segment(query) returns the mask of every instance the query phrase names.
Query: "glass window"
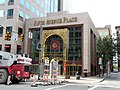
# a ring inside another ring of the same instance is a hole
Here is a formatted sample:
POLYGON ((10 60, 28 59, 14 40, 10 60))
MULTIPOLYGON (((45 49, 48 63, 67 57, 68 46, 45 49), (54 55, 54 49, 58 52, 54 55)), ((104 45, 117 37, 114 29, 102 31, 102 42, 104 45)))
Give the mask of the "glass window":
POLYGON ((26 2, 26 8, 29 9, 30 9, 30 3, 26 2))
POLYGON ((44 7, 44 3, 42 1, 41 5, 43 9, 44 7))
POLYGON ((14 2, 14 0, 8 0, 8 2, 14 2))
POLYGON ((0 17, 4 17, 4 10, 0 10, 0 17))
POLYGON ((35 12, 35 8, 32 6, 32 12, 34 13, 35 12))
POLYGON ((12 30, 12 26, 8 26, 7 28, 6 26, 6 32, 10 32, 11 34, 12 30))
POLYGON ((27 19, 31 18, 30 17, 30 16, 26 14, 25 17, 27 19))
POLYGON ((18 35, 22 34, 23 30, 22 28, 18 28, 18 35))
POLYGON ((8 5, 13 5, 14 4, 14 0, 8 0, 8 5))
POLYGON ((36 0, 36 3, 39 4, 40 4, 40 0, 36 0))
POLYGON ((25 16, 24 15, 23 11, 19 11, 19 16, 21 17, 25 16))
POLYGON ((39 16, 39 10, 36 9, 36 15, 39 16))
POLYGON ((8 9, 7 17, 8 16, 13 16, 13 9, 8 9))
POLYGON ((3 34, 3 27, 0 27, 0 34, 3 34))
POLYGON ((55 0, 55 5, 54 12, 57 12, 58 10, 58 0, 55 0))
POLYGON ((51 12, 54 12, 54 1, 52 0, 51 3, 51 12))
POLYGON ((24 6, 24 0, 20 0, 20 4, 24 6))
POLYGON ((40 17, 43 17, 43 13, 40 13, 40 17))
POLYGON ((0 0, 0 4, 4 4, 5 2, 5 0, 0 0))

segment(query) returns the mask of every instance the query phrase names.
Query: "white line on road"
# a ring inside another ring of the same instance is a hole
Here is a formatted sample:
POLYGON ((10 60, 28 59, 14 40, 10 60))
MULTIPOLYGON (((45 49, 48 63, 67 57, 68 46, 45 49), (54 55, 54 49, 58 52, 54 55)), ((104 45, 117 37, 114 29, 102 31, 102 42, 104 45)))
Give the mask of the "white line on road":
POLYGON ((48 88, 44 90, 50 90, 58 88, 68 86, 72 84, 66 84, 68 85, 64 85, 55 87, 48 88))
POLYGON ((88 89, 89 90, 93 90, 99 86, 101 85, 99 84, 94 86, 93 87, 88 89))

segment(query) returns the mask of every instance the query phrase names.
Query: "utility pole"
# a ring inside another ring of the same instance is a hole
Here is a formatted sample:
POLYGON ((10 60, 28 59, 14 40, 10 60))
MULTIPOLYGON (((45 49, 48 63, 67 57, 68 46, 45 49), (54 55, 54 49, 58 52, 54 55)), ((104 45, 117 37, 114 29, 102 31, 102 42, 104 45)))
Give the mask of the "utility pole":
POLYGON ((42 61, 42 33, 43 29, 41 25, 40 29, 40 33, 39 31, 40 35, 40 36, 39 40, 40 38, 38 46, 39 50, 39 55, 38 68, 38 80, 40 80, 40 68, 42 61))

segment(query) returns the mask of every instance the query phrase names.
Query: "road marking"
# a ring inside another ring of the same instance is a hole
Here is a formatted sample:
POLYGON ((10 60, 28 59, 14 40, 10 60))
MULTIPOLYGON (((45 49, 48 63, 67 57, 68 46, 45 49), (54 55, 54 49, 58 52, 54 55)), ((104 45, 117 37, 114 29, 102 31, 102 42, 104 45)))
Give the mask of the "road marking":
POLYGON ((55 87, 48 88, 44 90, 50 90, 58 88, 68 86, 72 84, 66 84, 68 85, 64 85, 55 87))
POLYGON ((99 84, 94 86, 93 87, 88 89, 89 90, 93 90, 99 86, 101 85, 99 84))

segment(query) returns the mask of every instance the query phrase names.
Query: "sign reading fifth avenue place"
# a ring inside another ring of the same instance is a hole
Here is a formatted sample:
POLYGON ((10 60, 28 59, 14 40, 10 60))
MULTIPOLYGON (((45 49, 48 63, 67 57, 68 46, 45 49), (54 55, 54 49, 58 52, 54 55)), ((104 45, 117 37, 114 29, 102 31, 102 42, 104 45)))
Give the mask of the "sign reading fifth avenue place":
POLYGON ((58 24, 64 23, 68 23, 77 22, 77 17, 72 17, 68 18, 66 17, 62 17, 64 18, 56 19, 52 19, 42 20, 38 20, 37 22, 37 20, 33 22, 33 26, 47 25, 58 24))

